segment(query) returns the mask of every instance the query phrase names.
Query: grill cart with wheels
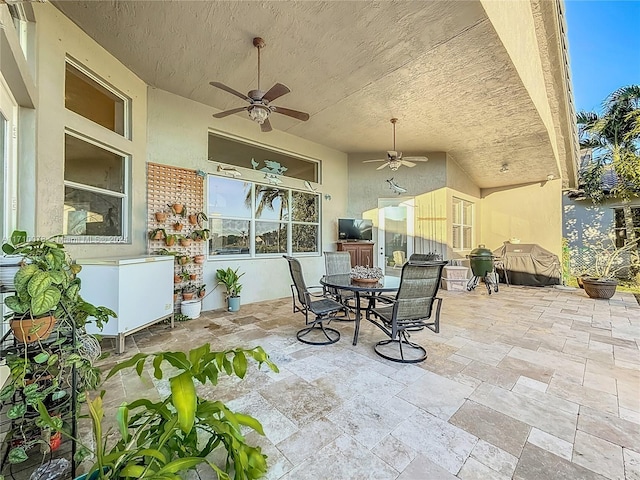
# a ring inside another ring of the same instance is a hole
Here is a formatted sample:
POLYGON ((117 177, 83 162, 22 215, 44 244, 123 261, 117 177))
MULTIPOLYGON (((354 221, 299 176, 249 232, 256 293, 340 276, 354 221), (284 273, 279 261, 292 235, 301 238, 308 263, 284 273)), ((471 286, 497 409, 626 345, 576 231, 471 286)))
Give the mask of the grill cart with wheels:
POLYGON ((483 279, 489 294, 492 294, 492 287, 496 293, 499 289, 498 284, 498 278, 495 269, 494 258, 493 253, 482 244, 475 249, 471 251, 467 258, 469 258, 473 276, 467 284, 467 290, 470 291, 474 289, 478 284, 480 279, 483 279))

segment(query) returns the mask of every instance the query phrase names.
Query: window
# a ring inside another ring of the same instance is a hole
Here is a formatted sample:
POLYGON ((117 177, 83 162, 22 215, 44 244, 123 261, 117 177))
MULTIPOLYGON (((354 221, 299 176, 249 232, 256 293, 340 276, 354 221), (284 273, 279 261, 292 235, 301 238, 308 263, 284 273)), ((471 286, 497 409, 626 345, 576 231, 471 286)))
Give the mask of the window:
MULTIPOLYGON (((627 234, 625 226, 624 212, 622 208, 614 208, 615 224, 614 230, 615 236, 615 243, 617 248, 620 248, 624 246, 627 239, 627 234)), ((640 207, 631 207, 634 229, 636 237, 640 237, 640 207)))
POLYGON ((468 250, 472 248, 473 238, 473 203, 454 197, 452 208, 453 227, 452 242, 454 250, 468 250))
POLYGON ((320 202, 318 194, 303 192, 277 187, 210 175, 208 179, 208 213, 211 233, 210 246, 210 255, 242 255, 249 256, 290 254, 295 253, 319 253, 319 240, 320 236, 319 211, 320 202))
POLYGON ((65 107, 83 117, 129 139, 128 130, 128 107, 129 103, 126 98, 109 87, 103 82, 92 76, 80 67, 67 59, 65 79, 65 107))
POLYGON ((208 159, 217 162, 224 164, 248 168, 264 168, 267 161, 277 162, 284 170, 282 176, 315 182, 319 182, 319 162, 305 159, 289 154, 234 140, 217 135, 209 134, 208 147, 208 159))
MULTIPOLYGON (((63 234, 75 237, 111 237, 110 241, 123 241, 125 234, 124 220, 128 204, 127 199, 128 157, 122 154, 98 145, 86 139, 67 133, 65 137, 65 163, 64 176, 65 194, 64 201, 63 234)), ((108 239, 102 238, 101 242, 108 239)))

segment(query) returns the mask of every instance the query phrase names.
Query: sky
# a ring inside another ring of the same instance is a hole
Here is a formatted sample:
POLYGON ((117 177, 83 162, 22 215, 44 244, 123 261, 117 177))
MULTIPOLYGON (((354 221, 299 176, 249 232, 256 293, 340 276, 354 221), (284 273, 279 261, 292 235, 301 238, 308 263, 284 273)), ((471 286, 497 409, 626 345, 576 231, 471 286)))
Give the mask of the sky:
POLYGON ((565 0, 567 27, 570 61, 576 111, 599 111, 602 103, 609 94, 621 87, 640 83, 640 0, 565 0))

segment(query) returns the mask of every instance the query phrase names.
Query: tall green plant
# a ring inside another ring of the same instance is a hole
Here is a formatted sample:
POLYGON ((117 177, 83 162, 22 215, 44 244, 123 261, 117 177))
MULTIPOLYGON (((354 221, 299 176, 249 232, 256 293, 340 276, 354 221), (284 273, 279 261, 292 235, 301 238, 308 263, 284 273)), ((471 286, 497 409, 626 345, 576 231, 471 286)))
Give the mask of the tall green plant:
POLYGON ((217 287, 219 285, 224 285, 226 289, 226 297, 235 297, 239 296, 243 285, 239 283, 239 279, 244 275, 244 272, 238 275, 239 268, 233 270, 229 267, 226 269, 218 269, 216 272, 216 278, 218 281, 217 287))
MULTIPOLYGON (((108 374, 107 379, 125 369, 134 369, 140 377, 148 363, 152 366, 155 378, 160 380, 168 376, 171 392, 164 400, 157 402, 142 398, 121 405, 117 412, 118 435, 115 444, 111 443, 112 435, 103 429, 104 414, 103 403, 104 391, 88 403, 95 444, 92 452, 96 459, 89 472, 102 479, 142 478, 149 479, 181 479, 177 474, 203 463, 209 464, 220 480, 228 480, 232 471, 234 480, 250 480, 262 477, 267 470, 266 457, 259 448, 247 444, 240 430, 246 426, 264 436, 261 424, 251 416, 231 411, 221 401, 204 399, 196 393, 196 383, 216 385, 220 374, 235 375, 242 379, 246 375, 250 358, 257 362, 259 367, 265 363, 274 373, 279 371, 261 347, 220 351, 212 351, 208 343, 188 352, 167 352, 137 355, 116 365, 108 374), (226 451, 224 467, 220 467, 205 458, 217 448, 222 448, 226 451)), ((62 430, 60 423, 50 417, 42 407, 40 411, 43 423, 56 430, 62 430)), ((85 448, 83 454, 92 453, 85 448)))

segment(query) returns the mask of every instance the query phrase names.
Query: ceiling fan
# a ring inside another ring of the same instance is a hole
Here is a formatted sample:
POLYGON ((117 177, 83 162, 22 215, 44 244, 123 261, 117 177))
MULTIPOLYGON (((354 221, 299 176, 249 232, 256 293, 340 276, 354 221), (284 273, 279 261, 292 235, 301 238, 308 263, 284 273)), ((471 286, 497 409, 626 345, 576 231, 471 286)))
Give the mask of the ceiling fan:
POLYGON ((401 152, 396 151, 396 124, 398 120, 397 118, 393 118, 389 121, 393 124, 393 151, 387 151, 387 159, 367 160, 362 163, 382 162, 386 162, 376 169, 379 171, 387 166, 393 171, 397 171, 399 167, 403 165, 409 167, 417 166, 415 162, 424 162, 428 161, 428 158, 423 156, 415 156, 403 157, 401 152))
POLYGON ((265 92, 260 89, 260 50, 266 46, 264 40, 259 37, 253 38, 253 45, 258 49, 258 85, 256 90, 251 90, 245 95, 219 82, 210 82, 211 85, 232 94, 249 102, 249 105, 232 109, 214 114, 213 117, 218 118, 222 118, 245 110, 248 111, 249 117, 260 125, 263 132, 271 131, 272 129, 269 119, 271 113, 277 113, 285 115, 304 121, 309 119, 310 114, 282 107, 278 107, 270 104, 274 100, 290 92, 290 89, 283 84, 277 83, 265 92))

